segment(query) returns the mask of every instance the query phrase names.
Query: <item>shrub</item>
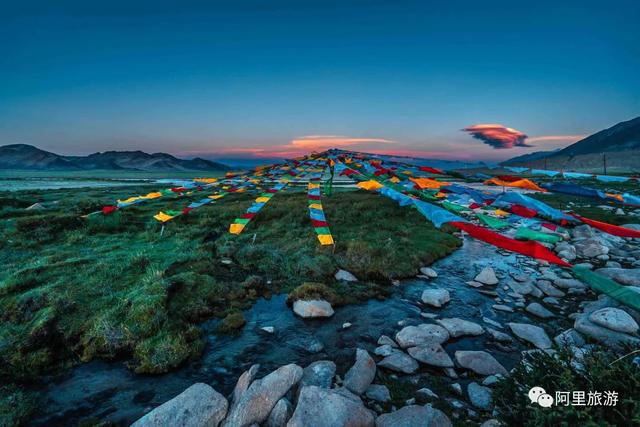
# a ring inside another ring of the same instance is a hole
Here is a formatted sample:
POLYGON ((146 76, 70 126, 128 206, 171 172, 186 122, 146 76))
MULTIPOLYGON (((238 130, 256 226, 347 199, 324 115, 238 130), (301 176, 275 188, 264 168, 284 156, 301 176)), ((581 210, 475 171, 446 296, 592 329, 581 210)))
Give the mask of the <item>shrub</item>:
POLYGON ((292 305, 297 300, 307 300, 322 299, 327 301, 333 305, 337 305, 341 302, 338 296, 331 288, 324 284, 320 283, 307 282, 299 286, 290 292, 287 299, 287 304, 292 305))

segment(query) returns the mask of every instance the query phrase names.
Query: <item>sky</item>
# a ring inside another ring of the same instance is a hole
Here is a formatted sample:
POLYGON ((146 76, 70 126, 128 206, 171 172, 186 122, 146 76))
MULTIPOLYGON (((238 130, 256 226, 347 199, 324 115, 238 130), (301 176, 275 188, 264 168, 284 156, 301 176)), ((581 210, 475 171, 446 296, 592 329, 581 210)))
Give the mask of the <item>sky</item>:
POLYGON ((595 132, 640 115, 640 4, 637 0, 572 2, 345 0, 152 1, 114 2, 15 2, 3 5, 0 15, 0 144, 25 143, 61 154, 89 154, 97 151, 138 149, 149 152, 166 152, 183 157, 231 158, 284 157, 334 147, 364 151, 456 160, 501 160, 531 152, 562 147, 595 132))

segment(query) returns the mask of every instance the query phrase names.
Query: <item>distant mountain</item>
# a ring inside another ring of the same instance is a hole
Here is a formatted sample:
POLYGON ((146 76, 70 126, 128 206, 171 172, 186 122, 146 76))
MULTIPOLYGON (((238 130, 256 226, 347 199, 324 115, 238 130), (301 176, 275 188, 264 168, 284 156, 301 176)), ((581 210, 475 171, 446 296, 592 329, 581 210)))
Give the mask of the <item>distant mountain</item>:
POLYGON ((640 170, 640 125, 640 117, 631 120, 619 123, 614 126, 596 133, 562 149, 550 152, 538 152, 513 158, 501 163, 502 165, 519 166, 565 170, 595 171, 604 172, 605 165, 611 171, 636 171, 640 170))
POLYGON ((230 169, 223 164, 199 158, 187 160, 177 158, 169 154, 163 153, 148 154, 141 151, 109 151, 101 153, 95 153, 88 156, 63 156, 48 152, 27 144, 15 144, 13 145, 0 146, 0 169, 57 170, 127 170, 150 171, 222 171, 230 169))
POLYGON ((508 165, 519 164, 538 160, 543 159, 557 153, 560 149, 550 151, 540 151, 519 156, 513 158, 508 160, 501 163, 503 165, 508 165))

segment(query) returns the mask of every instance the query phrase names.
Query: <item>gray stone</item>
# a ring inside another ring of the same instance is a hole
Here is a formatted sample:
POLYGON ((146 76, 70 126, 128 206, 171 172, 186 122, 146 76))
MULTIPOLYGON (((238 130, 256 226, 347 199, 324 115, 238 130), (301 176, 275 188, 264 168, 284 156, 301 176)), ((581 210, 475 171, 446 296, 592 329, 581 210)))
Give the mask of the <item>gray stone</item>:
POLYGON ((253 381, 236 405, 230 410, 227 418, 224 423, 224 427, 243 427, 255 423, 263 423, 268 417, 276 403, 290 390, 292 386, 298 383, 302 377, 303 373, 303 369, 295 364, 290 364, 281 367, 261 379, 253 381))
POLYGON ((625 333, 634 334, 638 331, 639 327, 637 322, 626 312, 617 308, 607 307, 597 310, 589 315, 589 320, 597 325, 602 326, 611 330, 625 333))
POLYGON ((378 366, 386 368, 395 371, 407 374, 411 374, 418 370, 419 365, 413 358, 402 352, 398 351, 386 357, 380 362, 379 361, 378 366))
POLYGON ((250 384, 254 381, 255 377, 259 370, 261 364, 253 364, 248 371, 243 372, 239 378, 232 393, 231 400, 230 410, 234 408, 240 400, 248 388, 250 384))
POLYGON ((475 382, 470 382, 467 388, 467 391, 471 404, 475 407, 482 410, 487 411, 491 410, 492 406, 492 391, 487 387, 479 385, 475 382))
POLYGON ((386 335, 381 335, 379 339, 378 340, 378 345, 389 345, 392 347, 397 348, 398 346, 396 342, 391 338, 386 335))
POLYGON ((564 292, 556 288, 552 285, 550 281, 546 280, 537 280, 536 286, 545 294, 552 297, 560 298, 565 296, 564 292))
POLYGON ((458 364, 464 368, 469 369, 480 375, 488 375, 501 374, 506 375, 507 373, 506 369, 489 353, 482 351, 455 351, 455 358, 458 364))
POLYGON ((443 412, 428 405, 423 406, 413 405, 411 406, 406 406, 394 412, 380 415, 375 422, 376 427, 423 427, 427 426, 432 427, 452 427, 452 423, 449 419, 443 412))
POLYGON ((300 382, 300 386, 312 385, 325 388, 331 388, 336 371, 336 367, 335 363, 329 360, 322 360, 311 363, 303 369, 303 375, 300 382))
POLYGON ((492 308, 499 311, 508 312, 512 312, 514 311, 513 308, 503 304, 495 304, 491 306, 493 307, 492 308))
POLYGON ((450 301, 450 295, 448 290, 444 289, 427 289, 423 291, 421 298, 423 303, 436 307, 441 307, 445 304, 450 301))
POLYGON ((419 389, 415 392, 426 397, 434 399, 439 399, 439 396, 431 390, 428 388, 423 388, 419 389))
POLYGON ((358 280, 353 274, 345 270, 339 269, 335 274, 335 279, 338 281, 357 282, 358 280))
POLYGON ((536 302, 533 302, 526 306, 525 310, 530 313, 538 317, 545 319, 550 318, 555 316, 552 312, 547 309, 540 304, 536 302))
POLYGON ((507 342, 512 342, 512 338, 507 334, 493 329, 491 328, 486 328, 487 333, 491 336, 491 338, 495 340, 495 341, 509 343, 507 342))
POLYGON ((409 354, 409 355, 420 362, 430 365, 440 367, 453 367, 454 363, 449 356, 444 350, 440 344, 433 344, 428 344, 417 347, 412 347, 406 350, 409 354))
POLYGON ((560 347, 581 347, 585 345, 585 342, 582 336, 575 329, 571 328, 562 332, 554 338, 554 342, 560 347))
POLYGON ((579 332, 607 346, 618 349, 622 348, 624 343, 628 343, 634 346, 640 346, 640 340, 636 337, 620 332, 614 331, 600 326, 590 321, 587 315, 582 315, 575 318, 574 328, 579 332))
POLYGON ((356 351, 356 359, 354 364, 345 375, 344 381, 344 385, 347 389, 356 394, 359 395, 363 394, 374 379, 376 371, 376 364, 367 351, 359 348, 356 351))
POLYGON ((366 397, 375 401, 383 403, 390 401, 391 399, 390 393, 388 389, 385 385, 371 384, 364 393, 366 397))
POLYGON ((388 356, 397 350, 387 344, 375 348, 377 349, 374 350, 374 354, 384 357, 388 356))
POLYGON ((173 426, 196 427, 206 427, 210 426, 217 427, 227 414, 228 404, 227 399, 208 385, 203 383, 196 383, 177 396, 154 409, 133 423, 131 427, 150 427, 173 426))
POLYGON ((275 332, 275 328, 271 326, 265 326, 267 327, 262 327, 261 330, 267 333, 272 334, 275 332))
POLYGON ((475 276, 474 281, 479 282, 486 285, 495 285, 499 282, 492 267, 486 266, 479 274, 475 276))
POLYGON ((525 282, 509 281, 508 286, 514 291, 521 295, 527 295, 533 292, 533 288, 534 289, 530 283, 525 282))
POLYGON ((600 255, 604 255, 608 254, 609 250, 608 246, 603 245, 600 239, 594 238, 589 238, 577 241, 574 244, 578 256, 586 258, 594 258, 600 255))
POLYGON ((552 347, 552 343, 545 331, 541 328, 535 325, 519 323, 509 323, 507 324, 513 333, 520 338, 532 344, 540 349, 547 349, 552 347))
POLYGON ((472 322, 458 318, 444 318, 436 321, 438 324, 446 329, 451 337, 459 337, 465 335, 470 335, 475 336, 480 335, 484 333, 483 327, 473 322, 472 322))
POLYGON ((559 287, 565 289, 581 288, 585 288, 588 286, 587 285, 580 281, 575 279, 567 279, 559 278, 555 280, 554 279, 554 284, 559 287))
POLYGON ((412 347, 430 343, 436 343, 441 344, 449 339, 449 335, 446 329, 440 326, 431 324, 422 324, 417 326, 406 326, 396 334, 396 341, 400 346, 402 348, 412 347))
POLYGON ((430 278, 437 278, 438 276, 437 272, 431 268, 429 267, 423 267, 419 269, 421 273, 422 274, 430 278))
POLYGON ((359 397, 345 389, 327 389, 314 386, 306 386, 301 389, 297 406, 286 427, 333 427, 337 426, 360 427, 370 427, 374 425, 374 414, 365 407, 359 397))
POLYGON ((325 317, 329 317, 333 315, 334 311, 330 303, 326 301, 322 300, 296 300, 293 305, 293 311, 301 317, 306 318, 325 317))
POLYGON ((285 427, 293 412, 293 405, 285 398, 281 398, 276 404, 272 410, 267 420, 263 425, 265 427, 285 427))

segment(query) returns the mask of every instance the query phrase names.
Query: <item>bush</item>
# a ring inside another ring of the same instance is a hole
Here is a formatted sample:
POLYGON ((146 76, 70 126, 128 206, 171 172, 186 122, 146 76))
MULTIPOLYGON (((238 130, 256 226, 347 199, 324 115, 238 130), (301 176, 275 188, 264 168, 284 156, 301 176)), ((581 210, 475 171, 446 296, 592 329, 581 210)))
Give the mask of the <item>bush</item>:
POLYGON ((246 320, 242 311, 238 310, 234 310, 230 313, 222 320, 217 329, 218 333, 225 333, 227 334, 235 332, 244 327, 246 320))
POLYGON ((544 352, 536 352, 525 356, 522 363, 513 370, 510 376, 497 383, 494 394, 494 400, 502 421, 507 425, 545 426, 572 425, 599 426, 640 425, 640 401, 637 394, 640 389, 640 368, 633 360, 634 356, 629 356, 616 360, 632 351, 631 349, 620 354, 605 350, 598 349, 586 354, 581 367, 568 349, 561 349, 556 355, 550 355, 544 352), (555 391, 570 392, 574 391, 595 392, 614 391, 618 393, 617 406, 555 406, 544 408, 530 402, 527 396, 529 390, 536 386, 541 387, 555 399, 555 391))
POLYGON ((322 299, 327 301, 333 305, 339 305, 341 301, 336 293, 326 285, 321 283, 306 282, 299 286, 290 292, 287 299, 287 304, 292 305, 297 300, 313 300, 322 299))

